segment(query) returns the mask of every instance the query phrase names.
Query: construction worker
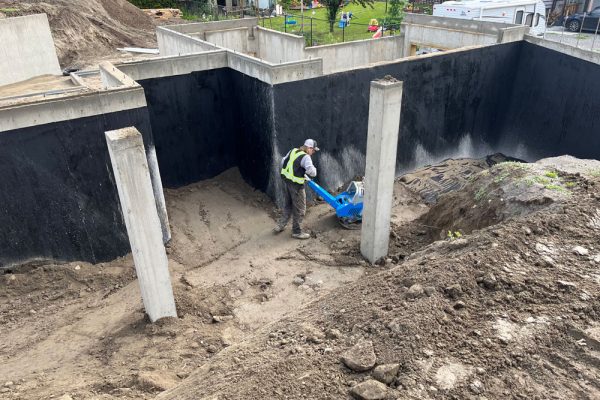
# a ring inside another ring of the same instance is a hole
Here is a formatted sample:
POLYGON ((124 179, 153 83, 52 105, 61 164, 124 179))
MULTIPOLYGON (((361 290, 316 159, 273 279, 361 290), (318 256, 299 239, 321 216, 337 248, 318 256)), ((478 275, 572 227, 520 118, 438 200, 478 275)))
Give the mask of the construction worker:
POLYGON ((298 239, 306 239, 311 238, 309 234, 302 231, 301 224, 306 211, 305 175, 312 177, 317 176, 317 170, 313 164, 311 157, 319 149, 315 140, 311 139, 307 139, 302 147, 291 149, 281 161, 281 174, 283 182, 284 192, 284 206, 283 213, 277 225, 274 229, 274 233, 279 233, 284 230, 291 216, 293 216, 292 237, 298 239))

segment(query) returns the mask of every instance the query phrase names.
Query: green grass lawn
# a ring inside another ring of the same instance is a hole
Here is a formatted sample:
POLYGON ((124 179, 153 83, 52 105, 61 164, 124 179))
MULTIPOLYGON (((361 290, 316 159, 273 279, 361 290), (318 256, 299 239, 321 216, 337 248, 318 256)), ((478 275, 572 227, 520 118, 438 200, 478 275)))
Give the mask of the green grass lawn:
POLYGON ((375 2, 372 8, 368 6, 365 8, 357 4, 350 4, 340 9, 334 25, 334 33, 329 33, 329 23, 327 20, 327 11, 324 7, 312 10, 308 9, 304 9, 304 25, 300 14, 300 10, 290 10, 287 14, 293 14, 293 17, 288 16, 288 20, 292 19, 296 21, 296 25, 290 25, 284 26, 284 17, 266 18, 259 21, 261 26, 275 30, 282 31, 298 35, 304 35, 307 41, 307 46, 310 46, 311 36, 311 17, 312 19, 312 39, 313 45, 320 45, 336 43, 344 41, 360 40, 372 38, 373 33, 367 31, 367 27, 371 19, 376 18, 381 24, 385 14, 385 2, 375 2), (344 30, 338 27, 342 11, 353 12, 353 17, 349 25, 344 30))

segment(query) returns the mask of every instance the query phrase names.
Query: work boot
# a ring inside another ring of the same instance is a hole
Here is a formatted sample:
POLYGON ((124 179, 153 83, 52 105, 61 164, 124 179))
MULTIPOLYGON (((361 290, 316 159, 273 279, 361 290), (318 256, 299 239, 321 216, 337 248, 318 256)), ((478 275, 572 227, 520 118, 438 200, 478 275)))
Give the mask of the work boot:
POLYGON ((282 226, 278 225, 274 228, 273 229, 273 233, 276 234, 281 233, 283 230, 284 232, 285 226, 282 226))
POLYGON ((302 233, 294 233, 292 234, 292 238, 303 240, 309 239, 311 235, 305 232, 300 232, 302 233))

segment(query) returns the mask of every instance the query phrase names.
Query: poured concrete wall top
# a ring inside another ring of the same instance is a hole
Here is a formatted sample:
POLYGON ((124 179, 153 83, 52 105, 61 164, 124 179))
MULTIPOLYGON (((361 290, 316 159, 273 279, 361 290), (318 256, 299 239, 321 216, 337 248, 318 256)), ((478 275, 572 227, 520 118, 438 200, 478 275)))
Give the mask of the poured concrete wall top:
POLYGON ((366 65, 395 60, 403 57, 404 41, 404 35, 396 35, 373 40, 371 39, 341 43, 332 45, 309 47, 305 49, 305 54, 307 58, 323 58, 323 73, 327 74, 366 66, 366 65))
POLYGON ((249 30, 246 26, 241 28, 213 31, 208 31, 204 32, 204 40, 217 46, 244 53, 248 53, 248 42, 249 30))
POLYGON ((56 75, 61 73, 60 67, 46 14, 37 14, 0 20, 0 36, 2 43, 0 47, 0 86, 29 79, 40 75, 51 74, 56 75))
POLYGON ((528 31, 530 27, 484 21, 466 20, 462 19, 415 14, 407 14, 402 23, 402 33, 404 34, 403 57, 414 55, 415 46, 424 46, 444 50, 475 46, 490 45, 498 43, 506 43, 521 40, 528 31))

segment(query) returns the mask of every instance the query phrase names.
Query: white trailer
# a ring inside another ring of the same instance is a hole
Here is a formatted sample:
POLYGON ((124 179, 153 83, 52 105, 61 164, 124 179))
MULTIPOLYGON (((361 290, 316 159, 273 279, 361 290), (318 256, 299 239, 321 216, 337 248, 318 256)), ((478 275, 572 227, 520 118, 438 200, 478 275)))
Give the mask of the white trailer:
POLYGON ((462 1, 447 1, 433 6, 433 16, 449 17, 462 19, 487 21, 529 26, 531 34, 540 35, 544 33, 546 29, 546 8, 545 3, 541 0, 464 0, 462 1))

